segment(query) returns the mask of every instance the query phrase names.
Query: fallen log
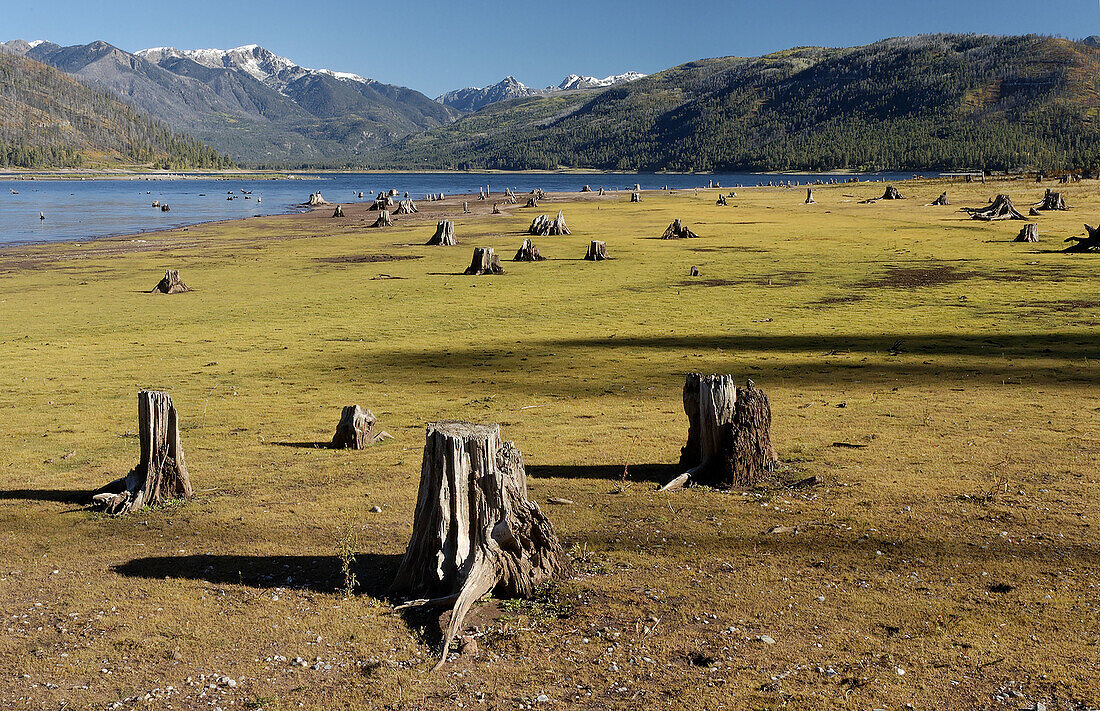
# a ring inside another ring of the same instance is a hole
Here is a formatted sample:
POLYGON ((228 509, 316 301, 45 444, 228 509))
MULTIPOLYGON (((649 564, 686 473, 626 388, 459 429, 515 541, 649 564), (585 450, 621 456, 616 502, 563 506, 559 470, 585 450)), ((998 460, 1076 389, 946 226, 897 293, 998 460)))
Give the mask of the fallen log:
POLYGON ((473 424, 465 422, 439 422, 428 425, 417 502, 410 541, 391 587, 393 595, 420 598, 415 602, 445 606, 453 599, 453 608, 444 633, 438 669, 447 659, 452 641, 463 629, 464 620, 476 601, 489 592, 501 597, 531 598, 539 586, 565 572, 569 565, 553 526, 536 503, 528 498, 522 455, 512 442, 502 442, 499 425, 473 424))
POLYGON ((774 473, 779 460, 770 441, 771 410, 767 396, 749 379, 745 386, 736 386, 730 375, 705 375, 693 373, 687 375, 683 392, 684 408, 689 421, 687 441, 681 452, 680 467, 686 470, 663 485, 662 490, 678 489, 691 482, 726 488, 755 486, 774 473))
POLYGON ((124 514, 148 506, 157 506, 174 499, 189 498, 193 495, 180 440, 178 414, 168 393, 146 390, 138 393, 138 433, 140 456, 138 465, 127 475, 92 493, 93 505, 103 508, 108 514, 124 514))
POLYGON ((1076 242, 1062 251, 1069 253, 1080 253, 1094 251, 1100 251, 1100 226, 1094 228, 1086 224, 1087 237, 1070 237, 1064 240, 1066 242, 1076 242))

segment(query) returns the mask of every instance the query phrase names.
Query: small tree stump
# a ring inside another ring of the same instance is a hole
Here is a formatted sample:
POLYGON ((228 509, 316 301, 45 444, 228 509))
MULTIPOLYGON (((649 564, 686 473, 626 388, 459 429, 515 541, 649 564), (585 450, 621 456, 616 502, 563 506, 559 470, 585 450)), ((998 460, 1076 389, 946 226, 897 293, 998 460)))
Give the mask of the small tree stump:
POLYGON ((678 489, 691 481, 721 487, 753 487, 774 473, 778 459, 770 440, 771 411, 767 396, 749 380, 744 387, 735 386, 732 376, 692 373, 687 376, 683 392, 684 408, 689 420, 688 439, 681 452, 680 467, 687 470, 663 485, 662 490, 678 489))
POLYGON ((1068 209, 1060 192, 1054 192, 1047 187, 1043 200, 1036 204, 1036 209, 1040 211, 1063 211, 1068 209))
POLYGON ((1008 219, 1026 220, 1027 218, 1016 210, 1013 205, 1011 198, 1005 194, 999 194, 987 207, 981 208, 962 208, 962 210, 971 214, 972 219, 976 219, 986 221, 994 221, 1008 219))
POLYGON ((605 242, 593 240, 590 244, 584 259, 590 261, 601 261, 609 259, 606 248, 605 242))
POLYGON ((342 218, 345 216, 341 205, 337 204, 335 208, 334 212, 332 216, 334 218, 342 218))
POLYGON ((476 247, 474 251, 471 264, 464 272, 465 275, 480 275, 491 274, 498 275, 504 273, 499 257, 495 253, 493 248, 476 247))
POLYGON ((600 187, 598 191, 598 195, 600 196, 604 196, 605 195, 605 191, 604 187, 600 187))
POLYGON ((632 192, 630 200, 631 203, 641 203, 641 196, 640 192, 634 191, 636 192, 632 192))
POLYGON ((357 195, 358 199, 363 199, 364 197, 364 193, 361 191, 359 191, 357 195))
POLYGON ((163 212, 167 212, 171 210, 169 204, 165 203, 161 205, 160 210, 163 212))
POLYGON ((517 252, 513 260, 519 262, 532 262, 545 260, 531 239, 528 238, 523 240, 522 246, 517 252))
POLYGON ((728 204, 727 199, 725 195, 719 195, 715 205, 722 206, 727 206, 728 204))
POLYGON ((501 209, 500 211, 498 202, 493 204, 492 214, 502 214, 501 209))
POLYGON ((538 208, 538 202, 535 197, 530 197, 526 203, 525 207, 530 208, 538 208))
POLYGON ((411 199, 403 199, 399 202, 394 214, 409 214, 418 213, 419 211, 411 199))
POLYGON ((385 211, 394 205, 394 203, 391 197, 383 192, 379 192, 377 197, 368 210, 375 211, 385 211))
POLYGON ((945 206, 950 205, 950 203, 947 196, 947 192, 945 191, 934 201, 929 205, 936 206, 945 206))
POLYGON ((689 229, 684 226, 678 217, 671 223, 662 236, 662 239, 695 238, 699 236, 689 229))
POLYGON ((427 243, 427 245, 453 246, 457 244, 454 233, 454 223, 450 220, 440 220, 437 224, 436 232, 427 243))
POLYGON ((140 463, 128 474, 92 493, 93 504, 102 507, 108 514, 123 514, 139 509, 143 506, 155 506, 176 498, 191 498, 192 491, 181 445, 177 412, 168 393, 156 391, 140 391, 138 398, 138 434, 140 449, 140 463))
POLYGON ((320 191, 315 193, 311 193, 308 203, 311 206, 318 206, 325 205, 329 204, 321 195, 320 191))
POLYGON ((356 405, 350 405, 343 408, 340 420, 330 446, 337 449, 352 449, 359 450, 363 449, 368 445, 386 438, 392 438, 389 434, 383 431, 375 432, 376 418, 370 410, 365 410, 356 405))
POLYGON ((1088 237, 1070 237, 1063 241, 1068 242, 1076 242, 1064 250, 1064 252, 1071 253, 1080 253, 1094 251, 1092 250, 1100 251, 1100 226, 1095 228, 1086 224, 1085 227, 1088 233, 1088 237))
POLYGON ((393 220, 388 210, 382 210, 379 215, 376 222, 371 226, 377 228, 389 227, 393 225, 393 220))
POLYGON ((813 194, 812 188, 807 188, 807 196, 805 202, 808 205, 812 204, 816 204, 813 194))
POLYGON ((1035 223, 1028 223, 1023 227, 1018 235, 1014 240, 1014 242, 1039 242, 1038 225, 1035 223))
POLYGON ((472 424, 465 422, 436 422, 428 426, 411 539, 391 587, 392 594, 423 598, 398 608, 454 602, 450 618, 443 635, 443 647, 436 670, 446 661, 452 640, 462 631, 465 617, 477 600, 490 591, 502 597, 531 598, 538 586, 562 574, 569 565, 553 527, 536 503, 528 499, 522 455, 512 442, 502 442, 499 425, 472 424))
POLYGON ((464 214, 468 214, 471 212, 468 206, 468 201, 464 201, 463 204, 463 212, 464 214))
POLYGON ((505 192, 505 201, 509 204, 517 204, 518 199, 511 189, 507 188, 505 192))
POLYGON ((689 276, 696 277, 700 276, 700 272, 697 266, 692 266, 689 272, 689 276))
POLYGON ((178 270, 167 269, 164 276, 149 293, 156 293, 171 294, 189 292, 191 289, 184 284, 180 279, 178 270))
POLYGON ((531 194, 534 195, 536 200, 541 200, 545 199, 546 193, 540 188, 536 188, 531 191, 531 194))
POLYGON ((583 193, 592 192, 592 190, 589 185, 588 186, 587 184, 582 187, 580 192, 583 193))
POLYGON ((890 185, 892 186, 888 186, 884 194, 880 199, 885 200, 890 200, 905 199, 900 193, 895 186, 890 185))

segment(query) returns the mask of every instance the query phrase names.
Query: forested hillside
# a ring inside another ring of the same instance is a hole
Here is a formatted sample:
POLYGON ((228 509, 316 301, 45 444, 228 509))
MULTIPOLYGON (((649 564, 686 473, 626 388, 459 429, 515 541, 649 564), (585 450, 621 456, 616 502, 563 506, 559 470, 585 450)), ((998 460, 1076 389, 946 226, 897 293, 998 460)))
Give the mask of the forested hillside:
POLYGON ((126 165, 150 165, 175 169, 228 167, 232 164, 228 157, 189 137, 172 132, 165 124, 137 111, 106 94, 92 90, 52 67, 0 51, 0 165, 33 168, 126 165))
POLYGON ((409 137, 375 155, 376 166, 411 168, 553 169, 561 166, 602 169, 700 171, 742 169, 756 170, 1045 168, 1096 167, 1100 162, 1100 132, 1095 122, 1100 106, 1100 50, 1093 43, 1034 36, 1013 37, 932 35, 887 40, 863 47, 844 49, 798 48, 758 58, 721 58, 688 63, 596 95, 533 97, 496 104, 451 125, 409 137))

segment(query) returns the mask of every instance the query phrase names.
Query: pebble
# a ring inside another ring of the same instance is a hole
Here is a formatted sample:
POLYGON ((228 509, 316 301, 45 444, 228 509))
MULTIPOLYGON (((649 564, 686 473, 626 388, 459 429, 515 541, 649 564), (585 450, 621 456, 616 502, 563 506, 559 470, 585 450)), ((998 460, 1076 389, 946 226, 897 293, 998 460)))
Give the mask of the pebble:
POLYGON ((383 509, 379 506, 375 505, 376 506, 373 506, 368 510, 372 513, 381 513, 383 509))
POLYGON ((766 644, 771 645, 776 643, 776 640, 770 636, 766 635, 761 635, 757 637, 760 641, 766 644))

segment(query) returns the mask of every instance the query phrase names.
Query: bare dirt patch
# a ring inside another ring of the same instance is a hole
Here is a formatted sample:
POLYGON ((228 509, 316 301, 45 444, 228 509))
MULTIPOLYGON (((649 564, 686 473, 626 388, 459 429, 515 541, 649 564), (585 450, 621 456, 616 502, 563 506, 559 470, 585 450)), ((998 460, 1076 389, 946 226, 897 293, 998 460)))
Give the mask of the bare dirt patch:
POLYGON ((422 259, 423 257, 418 255, 367 254, 369 255, 353 255, 315 258, 314 261, 331 264, 357 264, 401 261, 422 259))
POLYGON ((950 265, 937 265, 924 267, 907 267, 889 266, 884 275, 861 282, 856 286, 867 288, 916 288, 945 285, 967 280, 979 276, 979 273, 972 271, 964 271, 950 265))

